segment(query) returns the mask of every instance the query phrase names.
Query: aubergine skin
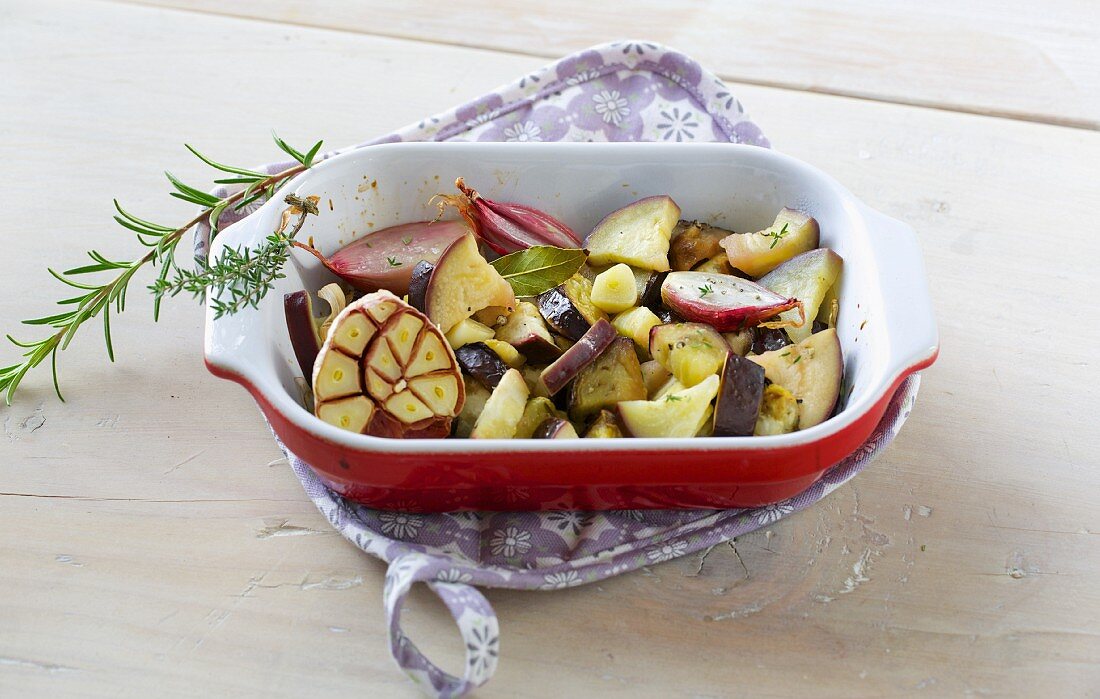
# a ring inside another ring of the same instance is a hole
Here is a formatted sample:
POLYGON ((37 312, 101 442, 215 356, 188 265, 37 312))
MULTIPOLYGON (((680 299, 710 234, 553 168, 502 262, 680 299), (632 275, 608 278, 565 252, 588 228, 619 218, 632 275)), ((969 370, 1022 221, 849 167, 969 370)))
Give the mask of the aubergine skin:
POLYGON ((564 350, 555 343, 546 323, 537 307, 529 302, 524 301, 518 303, 515 310, 503 326, 496 330, 496 338, 512 345, 531 362, 540 364, 549 363, 560 357, 564 350))
MULTIPOLYGON (((542 422, 535 430, 532 436, 533 439, 556 439, 565 437, 567 432, 571 429, 571 425, 568 421, 551 417, 542 422)), ((569 437, 575 437, 575 429, 572 434, 568 434, 569 437)))
POLYGON ((661 320, 662 324, 668 324, 685 322, 683 318, 666 307, 660 305, 660 307, 652 309, 657 317, 661 320))
POLYGON ((410 278, 408 290, 408 303, 416 309, 423 313, 426 313, 426 298, 428 286, 431 275, 436 266, 426 260, 421 260, 414 267, 410 278))
POLYGON ((752 436, 759 413, 765 386, 765 373, 762 367, 749 360, 732 353, 727 356, 721 375, 721 382, 715 405, 713 436, 729 437, 734 436, 752 436))
POLYGON ((284 295, 284 312, 291 344, 303 376, 309 381, 313 374, 316 359, 321 349, 321 339, 318 335, 312 309, 312 299, 308 291, 302 290, 284 295))
POLYGON ((756 354, 762 354, 767 351, 775 350, 792 344, 787 334, 783 329, 775 328, 764 328, 756 325, 752 330, 754 336, 751 350, 756 354))
POLYGON ((557 333, 575 341, 580 339, 592 327, 559 286, 542 293, 536 299, 539 311, 550 327, 557 333))
POLYGON ((665 279, 668 275, 668 272, 660 272, 650 277, 644 292, 640 297, 638 305, 648 307, 660 316, 658 309, 664 308, 661 290, 665 279))
POLYGON ((481 342, 461 346, 453 352, 463 371, 490 390, 495 388, 509 368, 489 346, 481 342))
POLYGON ((619 337, 613 326, 605 319, 601 319, 556 361, 543 370, 539 377, 552 397, 572 381, 583 368, 591 363, 619 337))

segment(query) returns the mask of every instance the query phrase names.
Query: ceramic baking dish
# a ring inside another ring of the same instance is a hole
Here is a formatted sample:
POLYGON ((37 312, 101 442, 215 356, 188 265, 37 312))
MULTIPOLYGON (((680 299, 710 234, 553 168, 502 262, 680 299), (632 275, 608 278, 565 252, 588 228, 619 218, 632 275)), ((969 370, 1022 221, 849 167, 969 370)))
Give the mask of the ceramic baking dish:
POLYGON ((324 482, 341 495, 376 507, 422 511, 469 509, 566 509, 717 508, 757 506, 779 501, 803 490, 869 438, 901 380, 936 360, 938 340, 919 246, 911 228, 867 207, 826 174, 798 160, 760 147, 720 144, 588 143, 406 143, 367 147, 333 157, 287 183, 277 196, 252 215, 221 232, 212 248, 214 257, 226 246, 255 246, 277 227, 285 193, 320 196, 320 215, 309 219, 300 236, 327 253, 375 229, 433 217, 432 195, 450 190, 459 175, 489 198, 529 203, 565 221, 583 234, 608 212, 647 195, 671 194, 686 216, 740 231, 763 229, 783 205, 803 209, 819 219, 822 243, 844 257, 838 329, 844 354, 845 376, 839 414, 810 429, 780 436, 724 438, 578 440, 395 440, 349 433, 322 422, 300 406, 294 379, 299 373, 285 325, 282 300, 284 292, 318 288, 333 279, 312 256, 296 253, 274 291, 255 309, 216 319, 208 308, 204 357, 211 372, 247 387, 283 444, 310 464, 324 482))

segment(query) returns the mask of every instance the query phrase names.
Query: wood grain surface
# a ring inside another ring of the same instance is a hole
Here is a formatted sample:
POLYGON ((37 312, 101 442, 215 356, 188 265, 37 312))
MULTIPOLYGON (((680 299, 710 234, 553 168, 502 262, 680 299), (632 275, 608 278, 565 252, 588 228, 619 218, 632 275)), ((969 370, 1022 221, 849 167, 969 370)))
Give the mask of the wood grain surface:
POLYGON ((980 0, 926 0, 920 3, 870 0, 840 0, 824 3, 801 0, 745 0, 735 3, 716 0, 613 2, 562 0, 551 3, 515 3, 504 0, 473 0, 458 7, 433 0, 347 2, 336 0, 130 0, 148 4, 290 24, 552 58, 599 43, 624 38, 658 41, 686 51, 727 80, 1053 123, 1100 129, 1100 59, 1094 49, 1100 40, 1100 5, 1090 0, 1049 0, 1044 2, 980 0))
MULTIPOLYGON (((1100 311, 1091 300, 1097 287, 1100 134, 1094 132, 1099 54, 1084 3, 1066 3, 1030 21, 1008 9, 839 3, 825 13, 808 2, 778 3, 771 14, 750 2, 734 12, 717 3, 690 5, 678 22, 640 13, 629 28, 608 11, 504 13, 472 7, 437 13, 417 2, 403 15, 381 4, 255 7, 190 3, 191 11, 94 1, 0 0, 0 181, 5 203, 0 269, 2 329, 33 338, 19 320, 46 311, 58 292, 44 267, 75 264, 88 246, 119 257, 133 250, 132 239, 110 221, 112 196, 153 220, 181 220, 188 212, 156 182, 166 167, 191 180, 205 176, 181 147, 185 141, 234 164, 272 160, 271 127, 293 143, 323 137, 331 147, 361 141, 482 93, 569 49, 630 32, 672 41, 723 72, 751 81, 730 84, 779 149, 824 168, 874 207, 912 224, 920 233, 941 329, 942 358, 925 376, 915 411, 898 439, 868 470, 814 508, 715 549, 594 585, 553 593, 488 591, 502 624, 502 663, 481 697, 638 696, 1095 696, 1100 683, 1100 447, 1093 389, 1100 381, 1100 311), (873 29, 875 13, 888 13, 896 30, 973 21, 1004 41, 913 54, 881 35, 847 53, 805 46, 816 31, 835 46, 846 42, 821 26, 873 29), (774 43, 799 55, 732 38, 782 19, 788 32, 774 43), (901 52, 926 71, 911 79, 890 69, 901 52), (1063 92, 1040 72, 1014 71, 1012 59, 1064 75, 1063 92), (468 41, 461 29, 489 22, 468 41), (1063 44, 1035 44, 1063 31, 1063 44), (968 70, 986 70, 987 86, 968 70)), ((387 654, 381 600, 384 567, 335 534, 300 490, 246 393, 207 374, 201 362, 201 308, 181 298, 153 325, 148 301, 135 293, 114 334, 119 361, 109 366, 93 327, 61 357, 66 404, 53 398, 47 370, 29 377, 16 403, 0 411, 0 696, 418 696, 387 654)), ((462 661, 458 636, 434 597, 420 589, 411 596, 405 626, 424 651, 453 671, 462 661)))

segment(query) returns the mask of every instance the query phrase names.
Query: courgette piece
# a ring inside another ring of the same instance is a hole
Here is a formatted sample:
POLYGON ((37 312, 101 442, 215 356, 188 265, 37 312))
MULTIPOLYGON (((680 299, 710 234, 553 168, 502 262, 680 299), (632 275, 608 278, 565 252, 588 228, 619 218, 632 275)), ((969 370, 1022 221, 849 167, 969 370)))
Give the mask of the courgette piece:
POLYGON ((635 307, 617 314, 612 320, 612 325, 620 335, 634 340, 639 351, 644 357, 649 358, 649 339, 650 331, 653 327, 661 324, 661 319, 646 307, 635 307))
POLYGON ((528 399, 521 418, 516 429, 515 438, 531 438, 538 427, 547 420, 553 418, 563 419, 566 415, 558 410, 549 398, 535 396, 528 399))
POLYGON ((724 337, 710 326, 700 323, 679 323, 654 326, 650 332, 650 354, 686 386, 693 386, 707 377, 718 373, 730 348, 724 337))

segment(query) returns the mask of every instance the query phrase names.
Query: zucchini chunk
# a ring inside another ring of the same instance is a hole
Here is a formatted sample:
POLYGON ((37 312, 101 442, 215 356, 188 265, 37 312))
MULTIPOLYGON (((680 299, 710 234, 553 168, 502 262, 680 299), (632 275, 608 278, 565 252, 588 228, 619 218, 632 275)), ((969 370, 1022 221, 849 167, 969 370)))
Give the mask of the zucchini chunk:
POLYGON ((650 332, 653 327, 661 324, 661 319, 648 308, 644 307, 635 307, 620 313, 612 319, 612 324, 619 334, 634 340, 639 351, 645 356, 649 357, 649 338, 650 332))
POLYGON ((565 414, 558 410, 551 400, 544 397, 535 396, 528 399, 515 433, 515 438, 531 438, 539 426, 548 419, 557 418, 565 418, 565 414))
POLYGON ((461 321, 446 333, 446 338, 451 347, 456 350, 466 345, 485 341, 494 337, 494 331, 489 327, 470 318, 461 321))
POLYGON ((707 377, 718 373, 731 349, 723 336, 711 327, 701 323, 659 324, 650 330, 650 355, 686 386, 693 386, 707 377))

